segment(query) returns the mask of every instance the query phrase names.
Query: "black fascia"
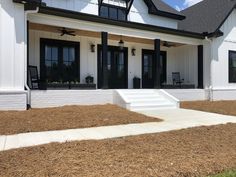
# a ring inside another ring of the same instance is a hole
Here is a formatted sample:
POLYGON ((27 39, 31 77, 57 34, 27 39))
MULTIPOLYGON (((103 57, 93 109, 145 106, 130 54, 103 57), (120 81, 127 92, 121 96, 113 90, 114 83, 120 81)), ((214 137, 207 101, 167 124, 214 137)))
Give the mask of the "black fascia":
POLYGON ((47 7, 41 6, 39 10, 39 13, 50 15, 52 15, 69 18, 87 21, 99 23, 112 25, 130 28, 142 30, 147 31, 157 32, 175 35, 179 35, 181 36, 195 38, 200 39, 204 39, 205 35, 201 33, 190 32, 182 30, 174 29, 163 27, 140 23, 127 21, 121 21, 109 19, 95 15, 94 15, 78 12, 62 9, 51 7, 47 7))

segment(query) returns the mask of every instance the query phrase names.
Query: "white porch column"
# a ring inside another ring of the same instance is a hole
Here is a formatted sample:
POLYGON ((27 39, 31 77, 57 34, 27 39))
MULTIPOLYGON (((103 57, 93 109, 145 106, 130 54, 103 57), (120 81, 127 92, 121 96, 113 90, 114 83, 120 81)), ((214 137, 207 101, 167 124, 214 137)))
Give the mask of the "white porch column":
POLYGON ((25 23, 24 6, 22 5, 13 3, 12 0, 0 0, 0 109, 26 109, 26 93, 24 90, 24 77, 25 55, 26 55, 25 50, 26 41, 25 40, 25 23))

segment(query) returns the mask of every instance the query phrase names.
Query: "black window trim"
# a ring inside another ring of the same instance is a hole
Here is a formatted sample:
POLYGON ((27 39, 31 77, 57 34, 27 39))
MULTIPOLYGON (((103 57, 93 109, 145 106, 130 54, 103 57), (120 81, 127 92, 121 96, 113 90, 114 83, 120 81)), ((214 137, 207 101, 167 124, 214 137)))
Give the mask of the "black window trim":
POLYGON ((229 83, 235 84, 236 82, 236 80, 234 81, 231 80, 230 73, 230 69, 234 67, 231 66, 231 60, 230 62, 231 58, 230 55, 231 57, 231 53, 235 53, 236 55, 236 51, 232 50, 229 50, 228 55, 228 79, 229 83))
MULTIPOLYGON (((40 38, 40 81, 44 83, 41 89, 47 89, 46 78, 46 74, 45 61, 43 60, 45 53, 44 47, 47 45, 52 45, 59 46, 59 48, 60 48, 66 45, 69 46, 75 46, 77 50, 75 52, 75 59, 78 65, 78 78, 80 83, 80 42, 74 41, 60 40, 56 39, 44 38, 40 38)), ((62 52, 59 51, 59 59, 63 58, 62 57, 62 52)))
POLYGON ((100 17, 112 20, 123 21, 127 21, 128 17, 127 19, 128 13, 128 12, 127 8, 114 5, 104 3, 98 7, 99 13, 99 17, 100 17), (109 8, 113 8, 116 9, 117 13, 117 19, 110 18, 109 9, 109 8), (107 7, 108 9, 108 18, 106 17, 101 16, 101 8, 103 7, 107 7), (121 10, 125 12, 125 20, 120 20, 118 17, 118 10, 121 10))

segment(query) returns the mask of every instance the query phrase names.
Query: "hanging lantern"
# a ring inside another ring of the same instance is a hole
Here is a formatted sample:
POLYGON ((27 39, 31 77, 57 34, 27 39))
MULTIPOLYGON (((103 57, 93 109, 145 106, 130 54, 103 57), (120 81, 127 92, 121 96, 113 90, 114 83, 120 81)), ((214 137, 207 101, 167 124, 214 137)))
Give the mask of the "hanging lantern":
POLYGON ((121 38, 118 44, 119 44, 120 49, 122 50, 124 47, 124 41, 122 39, 122 35, 121 38))

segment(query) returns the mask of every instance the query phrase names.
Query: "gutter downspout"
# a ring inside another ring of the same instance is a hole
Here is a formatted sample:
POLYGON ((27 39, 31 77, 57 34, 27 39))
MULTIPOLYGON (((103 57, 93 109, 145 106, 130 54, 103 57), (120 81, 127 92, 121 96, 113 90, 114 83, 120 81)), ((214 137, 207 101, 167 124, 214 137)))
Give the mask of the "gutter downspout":
POLYGON ((208 43, 209 41, 210 47, 210 85, 208 89, 209 89, 209 98, 207 98, 211 101, 213 101, 213 90, 212 81, 212 77, 213 73, 212 75, 213 70, 212 72, 213 66, 213 61, 212 63, 213 55, 212 44, 212 40, 210 39, 206 36, 205 39, 208 43))
POLYGON ((28 71, 27 64, 28 66, 27 61, 27 55, 28 57, 27 52, 28 52, 27 50, 28 46, 27 48, 28 41, 27 28, 27 18, 28 14, 38 13, 39 9, 39 7, 36 7, 36 10, 27 10, 25 11, 25 15, 24 19, 25 18, 24 22, 25 24, 24 23, 25 28, 25 32, 24 36, 26 44, 25 42, 24 54, 25 52, 24 65, 24 85, 27 91, 27 108, 30 104, 31 106, 31 91, 27 83, 28 78, 28 74, 27 69, 28 71))

